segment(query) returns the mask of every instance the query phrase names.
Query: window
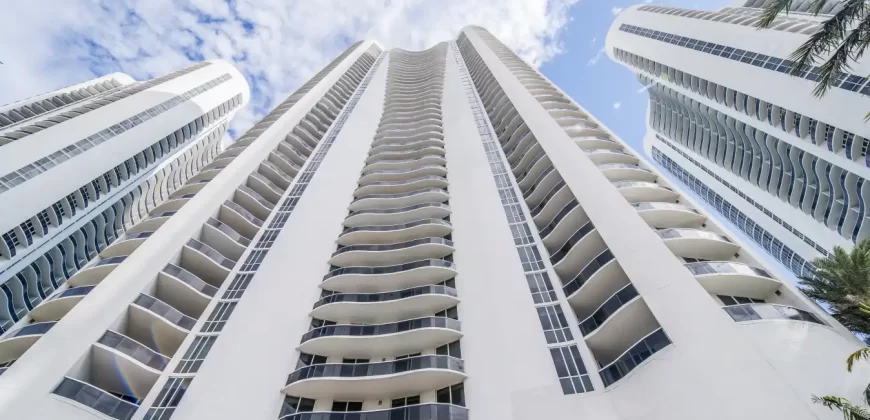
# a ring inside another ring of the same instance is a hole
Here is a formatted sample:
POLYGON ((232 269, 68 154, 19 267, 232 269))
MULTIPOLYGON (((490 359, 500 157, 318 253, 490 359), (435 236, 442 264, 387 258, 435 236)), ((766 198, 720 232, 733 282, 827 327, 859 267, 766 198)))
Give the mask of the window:
POLYGON ((250 283, 254 273, 240 274, 242 273, 236 275, 232 282, 224 294, 223 297, 224 300, 233 300, 241 298, 242 294, 243 294, 250 283))
POLYGON ((550 351, 564 395, 587 392, 593 390, 592 386, 576 345, 570 345, 561 347, 551 348, 550 351))
POLYGON ((280 418, 293 414, 301 412, 312 412, 314 409, 315 400, 314 399, 286 396, 283 402, 280 414, 280 418))
POLYGON ((764 299, 759 299, 743 297, 735 296, 717 295, 720 301, 726 306, 731 306, 744 304, 757 303, 765 303, 764 299))
POLYGON ((183 358, 177 366, 175 372, 178 373, 188 373, 197 372, 202 363, 212 347, 218 336, 197 336, 185 353, 183 358))
POLYGON ((551 306, 537 307, 538 316, 545 334, 546 339, 548 344, 558 343, 573 340, 568 324, 560 305, 557 303, 551 306))
POLYGON ((324 364, 327 362, 327 358, 325 356, 308 354, 309 353, 301 353, 296 367, 298 369, 304 366, 308 366, 318 364, 324 364))
POLYGON ((362 402, 352 402, 334 401, 332 405, 331 411, 336 412, 357 412, 362 411, 362 402))
POLYGON ((464 383, 460 383, 443 388, 436 391, 437 402, 442 403, 451 404, 464 407, 465 406, 464 397, 464 383))
POLYGON ((237 302, 231 302, 221 301, 215 308, 209 316, 208 320, 204 324, 200 332, 208 333, 217 332, 223 331, 222 330, 237 304, 237 302))
POLYGON ((526 279, 533 297, 535 304, 551 302, 556 301, 556 295, 547 273, 545 272, 539 272, 535 273, 526 273, 526 279))
POLYGON ((311 324, 310 326, 310 330, 326 326, 336 325, 336 321, 328 321, 315 318, 312 318, 311 324))
POLYGON ((185 378, 179 377, 170 377, 160 391, 153 404, 144 417, 147 420, 167 420, 171 417, 187 389, 194 378, 189 377, 185 378))
POLYGON ((445 355, 457 358, 462 358, 461 354, 460 341, 458 340, 451 343, 443 345, 437 348, 436 349, 436 355, 445 355))
POLYGON ((420 404, 421 400, 420 399, 420 395, 414 395, 416 396, 411 396, 395 399, 392 400, 391 405, 392 408, 404 407, 407 406, 420 404))
POLYGON ((443 311, 438 312, 433 316, 439 317, 443 317, 450 318, 456 320, 458 320, 458 315, 457 306, 456 308, 455 306, 450 308, 443 311))

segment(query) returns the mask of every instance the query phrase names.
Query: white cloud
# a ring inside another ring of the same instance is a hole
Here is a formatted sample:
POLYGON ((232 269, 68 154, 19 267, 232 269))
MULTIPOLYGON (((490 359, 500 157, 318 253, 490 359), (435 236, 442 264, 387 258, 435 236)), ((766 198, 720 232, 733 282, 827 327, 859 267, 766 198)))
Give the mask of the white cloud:
POLYGON ((614 110, 618 110, 620 109, 622 105, 621 102, 614 102, 612 106, 614 110))
POLYGON ((587 61, 587 66, 595 66, 598 62, 605 54, 606 53, 606 49, 603 45, 596 53, 596 55, 591 58, 587 61))
POLYGON ((611 9, 611 13, 615 16, 619 14, 625 8, 618 7, 614 7, 611 9))
POLYGON ((594 45, 597 41, 597 37, 593 37, 590 41, 589 44, 590 46, 594 46, 594 45))
POLYGON ((4 16, 11 16, 0 27, 0 82, 0 105, 115 71, 125 72, 139 80, 164 74, 203 59, 221 58, 231 62, 247 77, 253 91, 252 103, 240 113, 232 127, 238 132, 243 131, 350 44, 359 39, 374 39, 384 46, 418 50, 455 37, 463 26, 474 24, 484 26, 534 66, 538 66, 562 52, 560 33, 569 21, 568 8, 579 0, 446 0, 435 2, 412 0, 299 1, 273 0, 101 0, 90 2, 63 2, 62 8, 53 0, 32 0, 25 2, 12 2, 4 6, 4 16))

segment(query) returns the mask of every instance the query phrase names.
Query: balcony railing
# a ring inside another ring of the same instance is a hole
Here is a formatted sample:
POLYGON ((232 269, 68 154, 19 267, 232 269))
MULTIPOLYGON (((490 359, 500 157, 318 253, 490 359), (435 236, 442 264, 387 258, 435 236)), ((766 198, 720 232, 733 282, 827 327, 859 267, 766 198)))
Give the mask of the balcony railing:
POLYGON ((178 279, 198 291, 208 296, 213 296, 217 293, 218 288, 207 283, 192 273, 171 263, 166 265, 162 271, 167 274, 178 279))
POLYGON ((141 293, 133 303, 154 313, 173 324, 186 330, 191 330, 196 323, 195 319, 184 314, 165 303, 150 296, 141 293))
POLYGON ((205 244, 195 239, 191 239, 185 244, 188 246, 200 252, 213 261, 226 269, 231 270, 235 266, 236 262, 224 256, 217 251, 205 244))
POLYGON ((704 262, 688 263, 684 265, 693 275, 724 274, 737 274, 752 275, 769 278, 773 278, 769 273, 764 270, 741 263, 727 262, 704 262))
POLYGON ((112 418, 119 420, 127 420, 131 418, 138 408, 138 405, 115 396, 101 389, 89 384, 66 376, 52 393, 69 399, 112 418))
POLYGON ((627 303, 638 296, 638 293, 632 284, 628 284, 614 294, 591 315, 580 323, 579 328, 584 336, 588 335, 594 331, 611 317, 615 313, 618 311, 627 303))
POLYGON ((417 261, 404 264, 390 266, 376 267, 345 267, 334 270, 324 276, 324 280, 341 275, 357 274, 358 275, 374 275, 398 273, 424 267, 430 267, 453 268, 454 264, 450 261, 437 259, 431 259, 427 260, 417 261))
POLYGON ((464 362, 460 359, 443 355, 425 355, 384 362, 349 364, 338 363, 334 364, 316 364, 302 367, 290 374, 287 381, 287 385, 303 380, 315 378, 354 378, 391 375, 425 369, 435 369, 450 370, 464 373, 464 362))
POLYGON ((333 303, 377 303, 404 299, 416 296, 429 295, 443 295, 453 297, 457 297, 457 291, 451 287, 436 285, 429 285, 425 286, 415 287, 402 290, 382 293, 339 293, 326 296, 322 298, 314 304, 314 308, 333 303))
POLYGON ((430 244, 437 245, 443 245, 451 247, 454 245, 452 241, 442 238, 422 238, 414 240, 399 243, 378 245, 354 245, 344 246, 335 251, 332 255, 333 257, 345 253, 357 251, 376 252, 397 250, 411 248, 420 245, 430 244))
POLYGON ((467 408, 449 404, 436 403, 421 404, 373 411, 351 412, 308 412, 282 413, 278 420, 468 420, 469 416, 467 408))
POLYGON ((671 344, 670 340, 661 328, 659 328, 642 339, 614 361, 599 371, 601 377, 605 387, 609 386, 618 381, 644 361, 660 350, 671 344))
POLYGON ((312 329, 302 336, 301 343, 322 337, 339 336, 357 336, 355 337, 387 335, 428 328, 437 328, 450 329, 456 331, 460 331, 461 325, 459 321, 451 318, 439 317, 426 317, 384 324, 366 325, 330 325, 312 329))
POLYGON ((789 306, 775 304, 757 303, 745 304, 727 306, 722 308, 736 322, 742 322, 766 319, 781 319, 803 321, 824 325, 827 325, 814 314, 805 310, 789 306))
POLYGON ((134 359, 147 366, 159 371, 163 370, 169 362, 169 358, 132 339, 110 330, 107 330, 104 334, 98 341, 98 343, 105 346, 116 350, 134 359))
POLYGON ((575 292, 581 288, 584 283, 602 267, 615 258, 609 249, 604 251, 589 263, 584 268, 576 277, 562 287, 566 296, 570 296, 575 292))

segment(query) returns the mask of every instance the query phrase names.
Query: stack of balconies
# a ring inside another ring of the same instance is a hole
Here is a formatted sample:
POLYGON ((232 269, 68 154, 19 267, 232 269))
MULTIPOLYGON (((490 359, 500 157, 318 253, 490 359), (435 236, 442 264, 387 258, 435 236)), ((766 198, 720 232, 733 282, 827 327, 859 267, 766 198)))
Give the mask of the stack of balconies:
MULTIPOLYGON (((571 192, 480 58, 471 65, 474 82, 480 91, 491 120, 531 212, 554 269, 562 280, 563 290, 580 323, 580 329, 589 348, 597 359, 605 386, 611 385, 670 342, 648 307, 571 192)), ((740 247, 715 226, 708 226, 707 219, 622 144, 613 139, 564 94, 483 29, 476 29, 480 36, 541 104, 658 235, 675 255, 683 260, 687 269, 736 322, 782 319, 823 324, 816 316, 801 307, 807 304, 766 271, 755 267, 758 263, 751 256, 740 254, 740 247)))
POLYGON ((344 224, 345 228, 337 239, 338 247, 329 260, 331 268, 322 281, 322 298, 313 305, 311 329, 301 338, 299 360, 284 389, 287 396, 280 419, 310 418, 338 419, 353 411, 358 418, 465 419, 462 383, 465 377, 459 346, 461 330, 456 307, 459 302, 454 283, 457 268, 453 265, 448 184, 441 115, 446 47, 445 43, 419 53, 394 50, 390 55, 384 111, 344 224), (380 404, 383 400, 391 401, 388 410, 380 404))

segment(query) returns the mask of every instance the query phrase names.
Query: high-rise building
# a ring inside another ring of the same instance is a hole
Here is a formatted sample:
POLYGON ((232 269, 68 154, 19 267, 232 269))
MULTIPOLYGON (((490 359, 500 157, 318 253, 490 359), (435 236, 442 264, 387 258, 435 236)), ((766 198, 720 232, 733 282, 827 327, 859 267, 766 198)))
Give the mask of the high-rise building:
POLYGON ((383 50, 370 40, 354 44, 230 146, 153 216, 134 225, 93 264, 77 272, 59 295, 35 307, 41 318, 23 320, 0 340, 0 417, 19 419, 385 419, 786 419, 836 418, 835 413, 809 402, 810 393, 858 398, 869 378, 865 368, 846 375, 841 359, 861 344, 848 331, 776 274, 581 107, 482 28, 468 27, 455 39, 418 52, 383 50))
MULTIPOLYGON (((0 107, 0 292, 0 332, 6 331, 59 289, 73 276, 155 208, 170 198, 187 181, 191 179, 220 152, 221 140, 234 113, 248 99, 249 91, 242 75, 226 62, 206 61, 145 82, 137 82, 127 75, 117 73, 0 107)), ((35 319, 46 315, 32 314, 35 319)))
POLYGON ((607 54, 633 71, 649 96, 648 132, 644 139, 645 149, 653 159, 797 276, 811 275, 813 259, 830 254, 836 245, 849 249, 857 242, 870 236, 870 214, 864 206, 870 195, 870 156, 866 153, 870 142, 870 130, 864 120, 870 101, 870 84, 865 76, 870 72, 870 61, 863 60, 839 77, 823 98, 813 97, 819 66, 811 66, 795 77, 789 73, 791 54, 844 5, 841 1, 828 1, 818 17, 809 13, 812 1, 793 1, 789 13, 780 15, 767 30, 756 27, 767 1, 743 0, 732 6, 714 12, 648 5, 635 6, 622 12, 612 25, 607 38, 607 54))

